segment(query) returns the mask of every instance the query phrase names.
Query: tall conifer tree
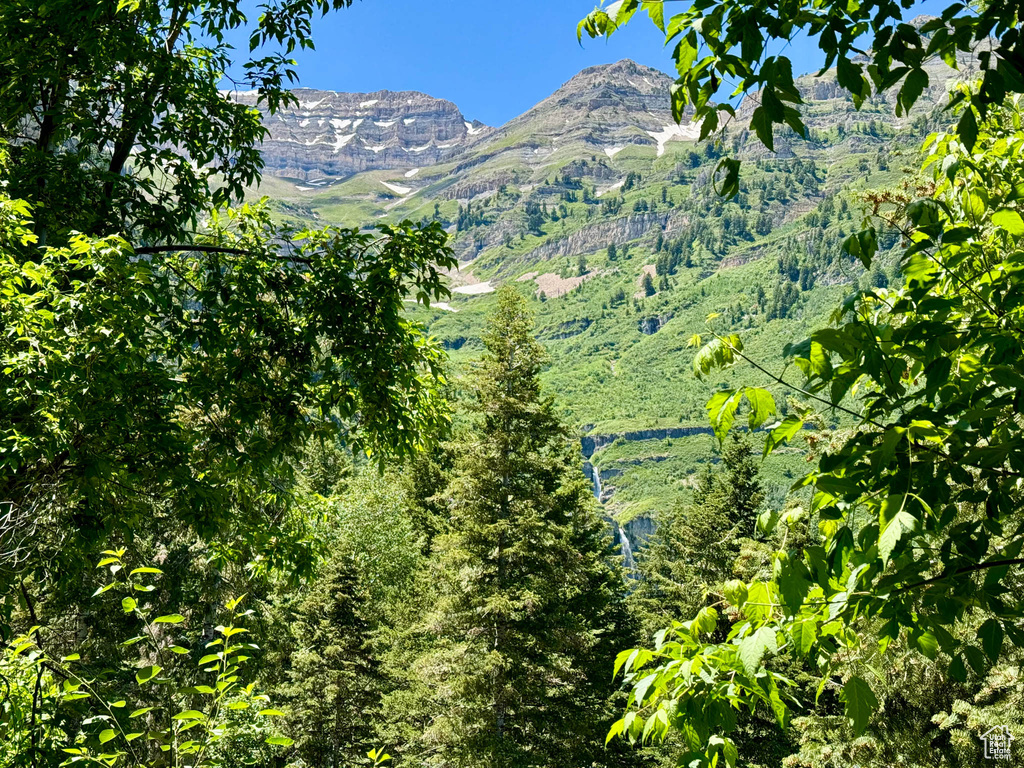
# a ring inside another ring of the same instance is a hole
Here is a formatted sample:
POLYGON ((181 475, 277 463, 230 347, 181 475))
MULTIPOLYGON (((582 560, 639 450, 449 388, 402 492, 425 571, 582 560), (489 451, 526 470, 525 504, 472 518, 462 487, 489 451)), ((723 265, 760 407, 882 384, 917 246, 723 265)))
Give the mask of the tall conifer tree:
POLYGON ((428 765, 516 768, 617 764, 630 757, 604 748, 609 698, 613 690, 609 665, 615 651, 628 643, 622 572, 611 564, 609 535, 595 508, 568 434, 553 412, 551 399, 542 395, 538 375, 545 360, 544 348, 532 337, 532 322, 525 300, 510 287, 502 290, 484 336, 486 352, 474 375, 476 423, 459 445, 452 481, 448 489, 453 531, 438 540, 438 566, 445 584, 425 626, 436 635, 435 647, 417 661, 416 668, 432 689, 429 723, 418 742, 406 749, 428 765))
POLYGON ((372 744, 372 730, 369 726, 378 716, 383 680, 371 648, 371 626, 366 617, 366 601, 360 589, 355 565, 349 553, 339 552, 326 563, 322 572, 307 594, 299 600, 289 618, 289 634, 284 644, 285 651, 280 661, 284 680, 274 688, 275 698, 287 707, 287 732, 295 740, 294 755, 310 768, 343 768, 361 759, 372 744))
POLYGON ((700 479, 691 503, 669 510, 658 519, 658 528, 639 557, 640 583, 632 599, 649 633, 668 626, 672 621, 691 619, 707 602, 708 593, 732 577, 733 563, 739 553, 738 538, 753 536, 757 515, 765 499, 757 463, 748 444, 734 433, 723 448, 721 470, 714 472, 709 467, 700 479))

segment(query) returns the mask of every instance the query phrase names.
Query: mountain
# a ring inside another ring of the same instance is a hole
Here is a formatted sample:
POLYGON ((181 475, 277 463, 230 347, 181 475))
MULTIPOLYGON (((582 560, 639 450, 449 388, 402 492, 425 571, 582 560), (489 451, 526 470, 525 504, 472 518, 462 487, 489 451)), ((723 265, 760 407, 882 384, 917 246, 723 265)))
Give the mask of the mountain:
MULTIPOLYGON (((268 173, 323 186, 331 178, 368 170, 400 168, 435 164, 463 150, 469 144, 492 130, 478 121, 468 121, 453 103, 414 91, 361 93, 345 93, 299 88, 294 93, 299 103, 270 115, 264 112, 264 124, 270 133, 262 148, 268 173)), ((233 92, 230 97, 241 103, 256 107, 256 92, 233 92)))
POLYGON ((627 59, 610 65, 596 66, 582 71, 530 110, 501 127, 488 139, 470 150, 469 155, 486 155, 495 150, 531 149, 540 160, 546 160, 567 145, 582 145, 600 150, 610 158, 629 145, 657 147, 661 155, 667 141, 674 138, 697 138, 697 127, 689 125, 678 126, 672 119, 668 94, 673 81, 664 73, 627 59))
MULTIPOLYGON (((748 105, 717 141, 697 144, 697 125, 671 122, 668 76, 628 60, 582 71, 533 108, 500 127, 480 131, 433 165, 406 156, 356 172, 306 165, 330 186, 319 189, 268 176, 260 192, 273 197, 275 214, 284 219, 355 226, 405 219, 442 222, 463 265, 452 277, 453 298, 429 309, 410 310, 447 348, 456 366, 479 354, 481 321, 493 304, 492 290, 508 282, 532 298, 539 332, 553 359, 543 377, 566 419, 579 427, 593 480, 609 512, 631 533, 649 529, 649 517, 687 498, 702 466, 717 460, 717 446, 707 426, 705 402, 717 387, 771 383, 749 366, 739 366, 700 382, 693 376, 691 336, 715 331, 740 333, 751 356, 771 371, 783 371, 782 347, 820 326, 853 286, 883 285, 900 279, 895 231, 882 232, 881 253, 870 271, 841 253, 841 241, 864 225, 866 190, 900 185, 919 164, 919 146, 927 133, 950 125, 954 118, 941 110, 953 71, 940 64, 930 67, 931 84, 910 116, 896 116, 892 97, 870 99, 857 110, 830 73, 800 79, 808 136, 779 129, 772 154, 746 130, 748 105), (740 194, 724 201, 714 190, 715 168, 724 156, 743 160, 740 194)), ((797 446, 773 454, 763 468, 771 495, 779 502, 805 464, 805 450, 797 446)), ((798 382, 787 372, 791 387, 770 385, 782 404, 798 382)), ((281 165, 268 144, 268 164, 281 165)))

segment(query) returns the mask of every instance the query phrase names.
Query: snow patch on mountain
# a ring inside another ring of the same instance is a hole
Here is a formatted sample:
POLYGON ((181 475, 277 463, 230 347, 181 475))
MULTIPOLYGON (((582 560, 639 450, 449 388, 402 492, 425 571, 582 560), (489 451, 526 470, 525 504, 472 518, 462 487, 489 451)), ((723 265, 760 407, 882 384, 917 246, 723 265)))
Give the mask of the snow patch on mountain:
POLYGON ((489 281, 455 287, 451 289, 452 293, 468 295, 476 295, 489 293, 496 291, 489 281))
POLYGON ((393 192, 400 195, 404 195, 408 194, 411 190, 411 188, 383 181, 379 182, 387 188, 393 192))
POLYGON ((698 140, 700 133, 700 123, 691 123, 684 125, 673 124, 665 126, 660 132, 647 131, 647 134, 657 142, 657 157, 663 156, 667 142, 674 139, 691 140, 698 140))

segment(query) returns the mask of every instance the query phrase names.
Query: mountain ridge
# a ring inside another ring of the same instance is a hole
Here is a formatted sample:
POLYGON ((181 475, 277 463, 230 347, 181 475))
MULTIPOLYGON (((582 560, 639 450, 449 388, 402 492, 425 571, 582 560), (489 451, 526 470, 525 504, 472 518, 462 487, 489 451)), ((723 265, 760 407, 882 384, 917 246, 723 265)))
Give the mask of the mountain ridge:
MULTIPOLYGON (((419 92, 382 90, 370 93, 352 93, 304 88, 293 91, 299 103, 284 108, 272 115, 263 112, 264 124, 269 133, 262 146, 267 172, 272 175, 309 182, 346 176, 363 171, 436 164, 455 154, 462 146, 486 135, 493 129, 478 121, 468 121, 454 103, 419 92)), ((257 108, 257 95, 250 91, 231 92, 230 98, 257 108)))

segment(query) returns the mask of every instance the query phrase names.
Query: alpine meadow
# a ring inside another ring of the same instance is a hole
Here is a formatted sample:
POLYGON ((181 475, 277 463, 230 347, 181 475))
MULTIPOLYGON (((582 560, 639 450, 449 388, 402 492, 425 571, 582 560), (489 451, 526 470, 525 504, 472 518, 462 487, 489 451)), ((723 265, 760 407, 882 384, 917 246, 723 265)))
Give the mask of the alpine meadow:
POLYGON ((398 0, 0 0, 0 768, 892 768, 960 768, 1024 764, 1024 45, 1019 4, 815 0, 619 0, 600 4, 421 4, 414 19, 398 0), (517 98, 536 105, 495 126, 473 115, 511 114, 517 98), (491 61, 459 64, 490 45, 491 61))

